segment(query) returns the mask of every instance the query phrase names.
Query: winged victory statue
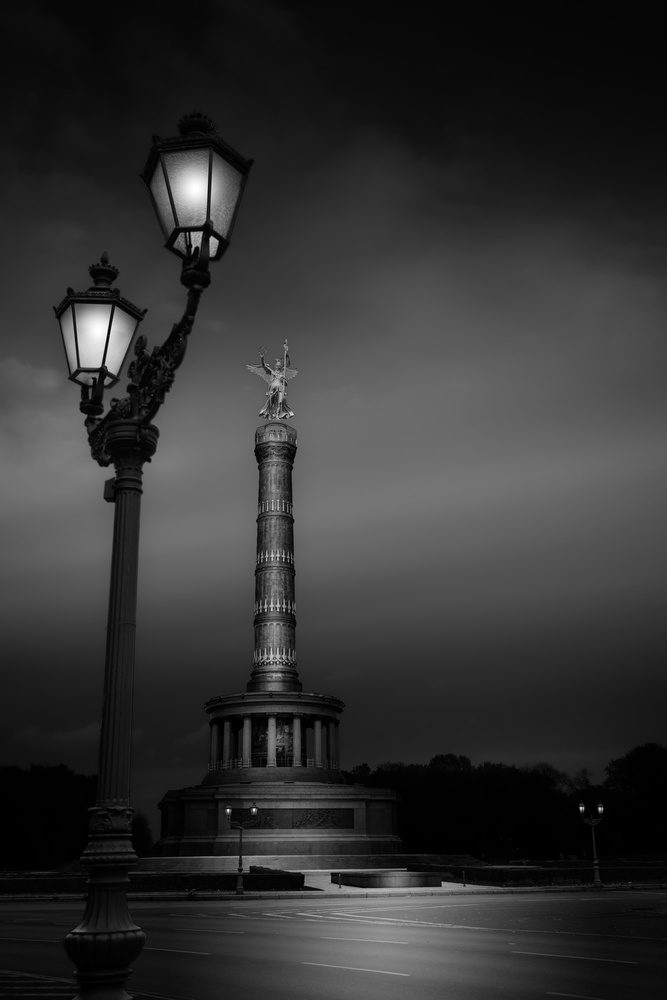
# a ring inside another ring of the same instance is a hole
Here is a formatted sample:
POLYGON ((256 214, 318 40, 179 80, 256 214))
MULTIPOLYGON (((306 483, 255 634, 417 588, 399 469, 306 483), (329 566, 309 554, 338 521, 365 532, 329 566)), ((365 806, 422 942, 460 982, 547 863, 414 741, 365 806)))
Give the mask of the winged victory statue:
POLYGON ((260 365, 246 365, 249 371, 258 375, 266 381, 269 387, 266 395, 268 400, 258 415, 268 420, 285 419, 294 416, 286 401, 287 394, 286 383, 298 374, 298 370, 290 368, 290 361, 287 342, 285 339, 283 359, 276 358, 274 369, 265 363, 265 352, 263 348, 259 351, 260 359, 260 365))

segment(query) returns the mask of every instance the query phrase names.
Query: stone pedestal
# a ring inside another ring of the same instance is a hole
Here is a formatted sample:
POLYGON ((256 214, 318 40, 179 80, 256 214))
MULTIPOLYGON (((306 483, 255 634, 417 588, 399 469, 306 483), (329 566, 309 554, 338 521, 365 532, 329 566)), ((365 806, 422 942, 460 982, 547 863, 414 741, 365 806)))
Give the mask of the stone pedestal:
POLYGON ((225 805, 231 805, 235 815, 246 814, 253 803, 259 808, 258 820, 244 823, 243 842, 244 854, 255 856, 396 854, 402 847, 396 834, 396 797, 393 792, 359 786, 321 782, 292 782, 261 780, 269 775, 258 772, 252 782, 229 785, 202 785, 167 793, 160 804, 163 819, 162 836, 157 849, 161 856, 233 856, 238 853, 238 832, 224 815, 225 805))

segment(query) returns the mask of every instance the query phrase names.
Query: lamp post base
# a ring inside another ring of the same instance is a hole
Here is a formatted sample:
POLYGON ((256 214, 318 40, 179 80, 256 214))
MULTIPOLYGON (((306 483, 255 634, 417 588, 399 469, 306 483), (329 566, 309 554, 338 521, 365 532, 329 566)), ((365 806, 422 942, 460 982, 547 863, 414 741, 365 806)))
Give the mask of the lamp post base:
POLYGON ((79 986, 78 1000, 129 1000, 125 985, 132 971, 131 966, 140 953, 145 941, 145 933, 132 921, 127 904, 127 887, 129 883, 129 869, 137 860, 131 845, 131 826, 132 810, 125 806, 107 806, 91 809, 90 838, 81 861, 89 870, 85 911, 79 925, 65 937, 64 948, 76 967, 75 977, 79 986))

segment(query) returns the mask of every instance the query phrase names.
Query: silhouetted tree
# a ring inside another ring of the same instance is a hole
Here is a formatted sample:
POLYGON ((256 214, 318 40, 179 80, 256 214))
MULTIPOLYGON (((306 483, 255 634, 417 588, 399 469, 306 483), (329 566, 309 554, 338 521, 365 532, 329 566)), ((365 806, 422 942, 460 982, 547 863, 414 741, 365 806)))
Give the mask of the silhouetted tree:
POLYGON ((634 748, 620 758, 611 760, 606 768, 605 788, 637 795, 663 797, 667 791, 667 747, 654 743, 646 743, 634 748))
POLYGON ((648 853, 665 852, 667 843, 667 747, 654 743, 646 743, 632 749, 622 757, 611 760, 606 769, 607 776, 602 789, 605 808, 604 826, 610 831, 612 847, 615 853, 648 853))
POLYGON ((447 754, 439 754, 433 757, 427 766, 430 768, 445 771, 468 771, 472 766, 470 759, 466 756, 449 753, 447 754))
POLYGON ((583 768, 573 778, 544 761, 522 767, 486 761, 475 767, 467 756, 448 753, 435 755, 427 765, 385 761, 372 771, 366 762, 345 773, 347 778, 374 787, 392 788, 399 794, 398 831, 407 853, 472 854, 490 861, 588 856, 590 849, 590 834, 581 821, 577 804, 583 799, 588 810, 594 810, 601 797, 605 804, 604 820, 595 830, 599 857, 620 852, 664 852, 667 841, 667 748, 650 742, 609 763, 604 786, 593 786, 589 770, 583 768))
POLYGON ((591 785, 591 773, 589 768, 582 768, 576 773, 572 779, 572 786, 574 791, 583 791, 589 789, 591 785))
POLYGON ((79 858, 87 842, 88 810, 95 802, 96 777, 76 774, 63 764, 56 766, 31 765, 29 769, 14 767, 0 767, 0 796, 3 803, 3 820, 0 826, 0 863, 5 870, 49 870, 79 858))
POLYGON ((355 766, 351 771, 341 771, 346 781, 350 783, 362 783, 371 775, 371 767, 365 762, 355 766))
POLYGON ((148 857, 151 853, 153 842, 153 837, 151 828, 147 818, 142 812, 138 811, 134 813, 132 824, 132 842, 134 850, 138 857, 148 857))

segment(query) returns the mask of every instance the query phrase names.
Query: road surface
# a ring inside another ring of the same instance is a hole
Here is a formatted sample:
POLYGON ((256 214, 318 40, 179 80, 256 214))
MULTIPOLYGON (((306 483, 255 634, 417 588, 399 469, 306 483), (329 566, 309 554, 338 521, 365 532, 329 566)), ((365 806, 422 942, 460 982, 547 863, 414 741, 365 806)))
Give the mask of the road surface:
MULTIPOLYGON (((147 943, 127 987, 138 1000, 219 1000, 222 995, 248 1000, 342 1000, 351 996, 358 1000, 455 1000, 565 998, 576 1000, 663 1000, 667 994, 667 891, 604 890, 583 892, 407 896, 338 898, 333 894, 287 899, 225 897, 214 901, 133 902, 132 915, 147 933, 147 943)), ((71 966, 62 946, 62 938, 79 920, 83 904, 66 902, 0 902, 0 996, 74 996, 71 966), (48 992, 44 980, 34 979, 31 987, 10 974, 17 972, 57 979, 48 992)))

